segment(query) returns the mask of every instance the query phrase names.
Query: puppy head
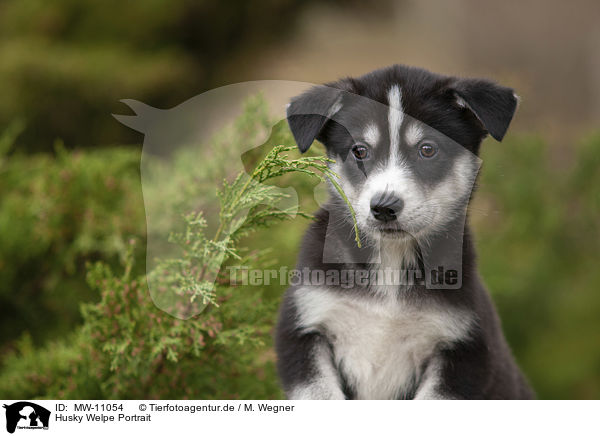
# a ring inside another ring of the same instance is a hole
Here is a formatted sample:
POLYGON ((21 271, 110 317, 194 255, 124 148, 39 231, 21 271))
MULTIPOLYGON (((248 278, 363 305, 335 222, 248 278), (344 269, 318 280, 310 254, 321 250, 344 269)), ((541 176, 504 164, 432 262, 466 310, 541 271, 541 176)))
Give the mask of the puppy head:
POLYGON ((331 168, 341 177, 341 184, 356 212, 358 224, 367 235, 400 238, 411 236, 417 238, 442 230, 445 224, 464 213, 479 169, 478 151, 481 141, 488 134, 500 141, 506 133, 517 106, 517 98, 512 90, 485 80, 456 78, 438 75, 419 69, 401 66, 392 66, 355 79, 351 78, 313 88, 292 100, 287 111, 288 123, 300 150, 306 152, 315 139, 325 144, 328 155, 337 162, 331 168))

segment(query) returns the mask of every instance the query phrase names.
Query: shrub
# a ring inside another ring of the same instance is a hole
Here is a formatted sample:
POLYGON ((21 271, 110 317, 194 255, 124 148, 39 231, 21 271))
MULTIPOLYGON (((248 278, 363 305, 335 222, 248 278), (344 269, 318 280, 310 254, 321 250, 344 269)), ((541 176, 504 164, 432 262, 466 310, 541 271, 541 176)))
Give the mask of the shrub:
MULTIPOLYGON (((43 154, 25 155, 17 152, 9 156, 0 153, 0 314, 0 341, 4 346, 26 329, 31 332, 34 342, 62 336, 80 321, 79 304, 95 296, 85 283, 85 261, 101 258, 116 266, 125 252, 125 242, 131 235, 144 239, 145 225, 139 180, 139 152, 133 149, 115 148, 85 152, 65 152, 58 143, 56 155, 43 154)), ((138 260, 143 270, 143 257, 138 260)))
MULTIPOLYGON (((123 262, 124 272, 120 275, 104 262, 89 263, 88 283, 100 296, 100 302, 82 305, 83 325, 65 341, 54 341, 39 349, 33 348, 27 335, 22 338, 16 350, 4 360, 5 368, 0 376, 1 396, 15 396, 74 398, 276 398, 280 396, 275 375, 271 336, 278 300, 261 288, 237 286, 228 282, 226 275, 219 273, 224 262, 260 267, 265 265, 265 251, 244 249, 244 242, 255 231, 287 218, 290 212, 273 207, 283 195, 276 187, 265 182, 293 173, 307 174, 321 180, 332 175, 326 167, 324 157, 307 156, 292 158, 287 155, 295 152, 295 146, 276 145, 266 151, 250 174, 240 173, 229 182, 225 181, 220 191, 219 227, 212 237, 206 234, 206 226, 201 211, 185 214, 183 231, 172 235, 171 240, 182 248, 182 256, 161 261, 146 275, 134 276, 136 244, 131 240, 123 262), (157 295, 149 292, 148 281, 163 293, 159 297, 168 302, 173 300, 193 308, 191 314, 177 313, 192 318, 185 320, 174 317, 155 306, 157 295), (239 221, 240 213, 248 215, 239 221)), ((235 124, 237 141, 248 138, 247 131, 265 128, 264 120, 255 112, 261 109, 252 103, 248 107, 249 113, 235 124)), ((279 123, 270 138, 291 140, 289 132, 279 123)), ((187 163, 186 159, 175 160, 181 164, 187 163)), ((170 181, 175 187, 180 181, 170 181)))

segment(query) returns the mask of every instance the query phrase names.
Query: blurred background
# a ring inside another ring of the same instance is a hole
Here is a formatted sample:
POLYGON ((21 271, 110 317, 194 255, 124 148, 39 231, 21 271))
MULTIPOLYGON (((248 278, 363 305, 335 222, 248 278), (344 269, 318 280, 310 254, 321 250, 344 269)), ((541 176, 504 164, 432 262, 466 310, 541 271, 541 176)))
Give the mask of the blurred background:
MULTIPOLYGON (((600 195, 600 28, 600 3, 593 1, 478 2, 474 0, 383 1, 379 2, 272 0, 222 2, 174 0, 80 2, 75 0, 4 0, 0 2, 0 294, 0 397, 120 398, 127 395, 106 381, 119 369, 110 364, 88 376, 83 356, 106 352, 101 344, 91 351, 80 343, 79 330, 87 324, 80 307, 103 301, 104 295, 86 281, 86 262, 101 260, 114 269, 120 269, 130 240, 137 240, 135 273, 143 274, 145 225, 139 170, 142 135, 118 123, 110 113, 130 113, 118 100, 129 97, 159 108, 170 108, 208 89, 240 81, 275 79, 319 83, 397 63, 419 66, 439 73, 490 78, 515 89, 523 99, 508 136, 502 145, 487 139, 482 152, 484 164, 480 191, 471 212, 480 258, 481 272, 497 303, 509 342, 540 398, 600 398, 600 270, 598 266, 600 195)), ((257 373, 231 374, 237 382, 220 381, 224 389, 209 392, 205 385, 181 394, 139 390, 139 396, 279 398, 269 335, 252 361, 257 373)), ((291 226, 276 228, 266 238, 280 256, 278 263, 292 267, 306 220, 298 219, 291 226)), ((274 287, 267 292, 275 307, 282 289, 274 287)), ((316 207, 307 187, 303 205, 310 210, 316 207)), ((266 235, 249 241, 259 247, 266 235)))

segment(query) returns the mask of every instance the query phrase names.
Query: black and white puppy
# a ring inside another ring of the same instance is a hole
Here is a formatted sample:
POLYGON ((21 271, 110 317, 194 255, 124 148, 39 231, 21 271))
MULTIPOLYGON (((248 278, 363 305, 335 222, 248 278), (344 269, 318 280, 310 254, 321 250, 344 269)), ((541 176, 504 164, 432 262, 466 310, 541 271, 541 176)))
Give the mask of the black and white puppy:
POLYGON ((357 78, 349 78, 311 89, 292 100, 287 110, 288 123, 300 150, 304 153, 316 139, 324 144, 342 188, 354 209, 362 245, 357 247, 351 212, 335 188, 305 236, 297 269, 323 273, 328 280, 293 283, 284 296, 276 336, 279 374, 288 399, 528 399, 534 396, 516 364, 502 332, 497 313, 476 271, 475 254, 465 218, 480 162, 477 156, 481 141, 488 134, 501 141, 518 106, 514 91, 485 80, 446 77, 415 68, 395 65, 357 78))

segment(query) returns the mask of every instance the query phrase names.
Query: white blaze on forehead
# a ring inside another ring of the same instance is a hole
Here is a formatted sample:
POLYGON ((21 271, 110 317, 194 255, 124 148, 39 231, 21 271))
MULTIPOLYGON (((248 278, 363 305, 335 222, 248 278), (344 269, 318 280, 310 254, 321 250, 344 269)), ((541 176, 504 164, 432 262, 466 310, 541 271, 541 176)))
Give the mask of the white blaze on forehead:
POLYGON ((380 136, 379 128, 374 124, 369 124, 365 129, 364 133, 363 131, 363 136, 366 142, 370 145, 374 147, 379 142, 380 136))
POLYGON ((416 145, 424 136, 424 129, 415 121, 408 126, 405 133, 405 138, 407 143, 412 146, 416 145))
POLYGON ((399 153, 400 135, 400 128, 403 120, 404 114, 402 111, 402 98, 400 89, 398 85, 393 85, 388 92, 388 100, 389 108, 388 117, 390 140, 390 145, 391 161, 392 163, 396 162, 399 153))

